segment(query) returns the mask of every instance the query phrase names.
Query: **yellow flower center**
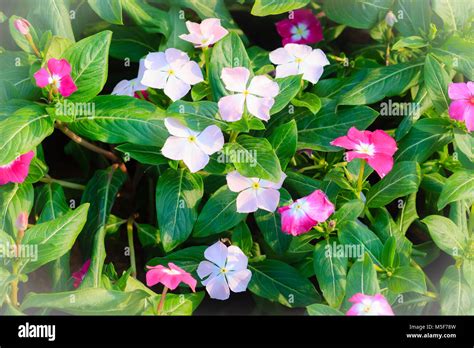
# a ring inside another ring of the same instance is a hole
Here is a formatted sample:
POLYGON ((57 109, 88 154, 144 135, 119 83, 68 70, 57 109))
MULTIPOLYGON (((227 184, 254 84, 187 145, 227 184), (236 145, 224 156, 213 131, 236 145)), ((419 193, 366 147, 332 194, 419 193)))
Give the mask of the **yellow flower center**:
POLYGON ((260 188, 260 186, 258 182, 254 182, 252 185, 252 188, 256 189, 260 188))
POLYGON ((303 61, 302 58, 296 58, 296 63, 301 63, 303 61))
POLYGON ((170 69, 168 72, 169 75, 174 75, 175 74, 174 70, 170 69))
POLYGON ((250 93, 249 92, 248 90, 244 90, 243 92, 244 96, 246 96, 250 93))
POLYGON ((221 270, 221 273, 227 273, 227 269, 225 268, 221 268, 220 272, 221 270))
POLYGON ((191 142, 195 142, 196 141, 196 137, 192 135, 188 137, 188 140, 191 142))

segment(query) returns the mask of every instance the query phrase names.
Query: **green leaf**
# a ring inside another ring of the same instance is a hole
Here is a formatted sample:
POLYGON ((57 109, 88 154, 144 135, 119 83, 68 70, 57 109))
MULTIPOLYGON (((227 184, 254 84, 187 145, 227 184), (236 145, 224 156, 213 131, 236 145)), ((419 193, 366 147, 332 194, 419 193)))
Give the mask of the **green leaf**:
MULTIPOLYGON (((450 36, 441 47, 434 47, 431 52, 441 59, 450 67, 466 76, 470 81, 474 80, 474 51, 471 49, 472 43, 469 41, 456 36, 450 36)), ((463 13, 467 13, 463 8, 463 13)))
POLYGON ((185 23, 186 22, 184 16, 182 19, 182 8, 175 6, 171 6, 168 12, 168 18, 171 31, 170 32, 166 41, 163 40, 160 46, 160 51, 164 51, 168 48, 175 48, 187 52, 193 51, 193 45, 179 37, 180 35, 189 33, 185 23))
POLYGON ((24 182, 27 183, 32 183, 32 184, 36 183, 41 179, 47 174, 49 169, 48 167, 42 160, 35 156, 30 163, 30 165, 28 175, 24 182))
POLYGON ((88 0, 88 2, 91 7, 101 18, 110 23, 115 24, 123 24, 122 19, 122 7, 121 0, 110 0, 106 1, 100 0, 88 0))
POLYGON ((98 170, 90 180, 83 194, 81 203, 90 202, 90 207, 86 224, 80 238, 81 245, 83 252, 84 258, 91 258, 91 264, 88 272, 81 284, 81 288, 94 287, 100 287, 103 264, 106 256, 105 247, 105 242, 106 228, 111 210, 119 190, 125 181, 127 176, 120 170, 113 166, 105 170, 98 170))
POLYGON ((397 220, 397 224, 399 227, 400 235, 404 235, 410 226, 418 217, 416 209, 416 199, 417 193, 415 192, 408 196, 406 202, 404 202, 402 210, 399 215, 397 220))
POLYGON ((145 224, 137 224, 136 226, 137 230, 137 234, 139 239, 142 246, 145 247, 151 246, 152 247, 156 246, 160 243, 160 239, 159 230, 155 227, 151 225, 145 224))
POLYGON ((103 31, 81 40, 68 48, 64 53, 62 57, 68 60, 72 68, 71 75, 78 89, 67 100, 74 101, 89 101, 101 91, 105 84, 107 79, 108 65, 108 56, 112 33, 111 31, 103 31))
POLYGON ((281 261, 267 259, 261 262, 249 264, 249 268, 252 273, 252 277, 248 286, 249 290, 256 295, 267 299, 273 302, 278 302, 283 305, 291 308, 300 307, 305 307, 309 305, 320 301, 320 297, 313 285, 310 281, 299 274, 296 269, 281 261))
POLYGON ((194 246, 176 251, 163 257, 156 257, 148 261, 147 265, 151 266, 162 265, 168 267, 168 263, 171 262, 182 268, 184 270, 189 273, 192 273, 193 277, 199 279, 196 273, 196 271, 200 263, 204 258, 204 253, 207 247, 208 246, 194 246))
POLYGON ((178 100, 169 106, 166 112, 167 116, 177 118, 181 121, 188 127, 197 131, 201 131, 211 125, 216 125, 223 130, 228 129, 228 124, 225 122, 216 118, 218 111, 217 103, 209 101, 191 102, 178 100))
POLYGON ((399 40, 392 46, 392 50, 395 51, 399 51, 407 48, 412 49, 416 49, 424 47, 426 47, 428 44, 422 37, 418 36, 410 36, 408 37, 403 37, 399 40))
POLYGON ((0 165, 4 165, 9 163, 16 159, 19 155, 24 154, 33 149, 38 145, 48 136, 54 131, 53 122, 41 106, 32 105, 17 110, 12 116, 0 121, 0 139, 2 139, 0 146, 0 165))
POLYGON ((25 212, 29 215, 33 205, 34 195, 34 191, 31 184, 17 184, 12 183, 0 186, 0 231, 4 231, 8 233, 12 236, 16 236, 17 231, 16 230, 15 223, 21 212, 25 212))
POLYGON ((117 59, 123 60, 127 58, 134 62, 138 62, 150 52, 157 51, 159 46, 161 36, 145 32, 143 28, 136 26, 126 25, 128 26, 111 26, 110 28, 113 32, 113 34, 109 52, 110 56, 117 59))
POLYGON ((299 91, 301 87, 302 75, 293 75, 295 76, 290 76, 282 78, 275 79, 279 86, 279 93, 275 98, 275 102, 270 111, 271 116, 272 115, 280 111, 292 101, 299 91))
POLYGON ((396 253, 397 250, 396 239, 392 234, 385 242, 382 252, 381 257, 381 261, 383 266, 392 268, 397 266, 398 260, 398 256, 396 253))
POLYGON ((422 221, 427 227, 432 239, 438 247, 449 255, 460 256, 467 247, 466 237, 453 221, 445 217, 438 215, 431 215, 424 218, 422 221))
POLYGON ((39 224, 28 229, 22 241, 23 245, 38 245, 37 258, 29 259, 21 272, 29 273, 37 269, 48 262, 58 259, 70 250, 86 222, 89 204, 83 204, 75 210, 68 213, 54 220, 39 224))
POLYGON ((93 116, 85 115, 78 115, 73 122, 67 125, 72 131, 91 140, 95 140, 113 144, 126 142, 139 145, 162 146, 169 135, 164 125, 164 112, 149 102, 126 96, 105 95, 94 98, 91 102, 95 109, 93 116))
POLYGON ((21 306, 22 311, 33 308, 45 308, 57 310, 66 313, 74 315, 134 315, 142 313, 145 309, 145 302, 149 294, 142 290, 137 290, 129 292, 115 291, 117 290, 95 289, 85 289, 56 293, 47 293, 39 294, 31 292, 27 294, 21 306))
POLYGON ((203 184, 201 176, 197 174, 193 174, 183 168, 176 171, 172 169, 168 169, 165 173, 161 175, 158 181, 156 191, 156 208, 161 240, 164 248, 165 252, 169 252, 185 241, 189 237, 198 216, 197 208, 203 195, 203 184))
POLYGON ((420 35, 427 36, 430 30, 431 16, 431 11, 430 0, 397 0, 393 9, 393 11, 397 17, 397 21, 394 26, 403 36, 420 35))
POLYGON ((214 100, 218 100, 222 97, 231 94, 226 88, 221 78, 222 68, 244 67, 250 70, 251 76, 252 74, 251 63, 246 51, 243 43, 237 34, 231 32, 222 39, 213 47, 210 60, 210 83, 214 100))
POLYGON ((295 98, 290 102, 294 105, 298 107, 304 107, 311 111, 314 115, 315 114, 320 110, 321 106, 321 101, 319 97, 315 94, 308 92, 303 94, 301 98, 295 98))
POLYGON ((361 250, 369 255, 374 262, 381 264, 381 256, 383 248, 382 243, 375 233, 359 222, 349 221, 340 226, 339 227, 339 242, 344 245, 351 248, 352 258, 362 257, 361 250))
POLYGON ((161 153, 161 148, 156 146, 140 145, 126 143, 116 147, 115 149, 124 153, 126 159, 131 157, 132 158, 143 164, 155 165, 164 164, 168 163, 168 161, 161 153))
MULTIPOLYGON (((281 215, 277 212, 269 212, 260 209, 254 213, 255 220, 266 242, 276 253, 281 255, 286 252, 292 240, 292 236, 283 232, 281 228, 281 215)), ((283 206, 292 203, 291 197, 285 189, 280 189, 280 199, 279 206, 283 206)))
POLYGON ((325 299, 332 308, 339 308, 344 298, 346 285, 346 275, 348 263, 347 257, 344 254, 340 255, 337 254, 337 247, 344 247, 336 242, 336 238, 326 239, 317 243, 314 250, 313 259, 313 263, 314 269, 319 286, 325 299))
POLYGON ((397 294, 408 292, 415 292, 423 294, 427 292, 426 285, 425 276, 422 270, 413 267, 407 266, 396 268, 392 275, 388 278, 388 286, 389 290, 397 294))
POLYGON ((344 313, 338 310, 323 304, 313 304, 307 307, 307 309, 308 315, 313 316, 342 316, 345 314, 344 313))
POLYGON ((256 0, 251 10, 251 14, 255 16, 264 16, 281 14, 287 12, 304 7, 309 3, 309 0, 296 0, 292 1, 282 0, 256 0))
POLYGON ((291 159, 295 154, 297 147, 297 126, 295 120, 292 120, 289 122, 281 125, 275 128, 270 135, 268 139, 276 154, 279 159, 282 169, 285 170, 288 164, 291 159))
MULTIPOLYGON (((469 134, 470 133, 465 133, 458 128, 454 128, 454 140, 455 150, 461 152, 468 160, 470 164, 474 163, 474 137, 469 134)), ((471 169, 471 167, 468 168, 471 169)))
POLYGON ((429 94, 431 100, 436 110, 440 114, 444 112, 449 108, 450 100, 448 94, 448 85, 451 81, 449 76, 440 63, 431 55, 427 55, 426 57, 424 69, 424 77, 425 85, 429 94))
POLYGON ((204 237, 223 232, 230 229, 240 223, 248 215, 236 212, 236 202, 238 194, 229 190, 226 184, 224 185, 213 194, 203 207, 194 227, 193 237, 204 237))
POLYGON ((51 184, 46 184, 38 189, 36 195, 35 210, 37 214, 41 214, 37 222, 40 223, 52 220, 62 216, 70 211, 70 209, 66 202, 66 199, 63 188, 59 184, 53 183, 51 184))
POLYGON ((443 21, 444 26, 443 29, 446 30, 462 30, 464 25, 466 24, 472 15, 474 8, 472 1, 468 0, 433 0, 432 3, 433 10, 443 21))
MULTIPOLYGON (((24 51, 33 54, 35 53, 33 49, 24 35, 19 32, 16 28, 14 24, 16 20, 20 19, 22 18, 17 16, 13 15, 9 18, 8 23, 11 35, 16 44, 24 51)), ((38 42, 38 37, 36 32, 34 26, 29 26, 29 32, 34 42, 38 42)))
POLYGON ((346 296, 346 300, 343 308, 349 308, 350 306, 347 300, 357 293, 362 293, 366 295, 375 295, 380 293, 379 283, 378 283, 376 271, 373 263, 370 257, 366 253, 363 259, 355 262, 350 269, 347 276, 346 296))
POLYGON ((391 66, 372 69, 368 69, 366 77, 359 82, 351 89, 339 97, 338 105, 361 105, 372 104, 381 100, 387 97, 397 96, 402 94, 410 88, 419 83, 421 68, 424 64, 422 61, 417 63, 408 63, 392 65, 391 66))
POLYGON ((258 138, 247 135, 241 135, 237 138, 237 142, 227 144, 224 150, 226 152, 227 156, 235 166, 238 172, 244 176, 249 177, 254 177, 275 182, 279 182, 281 177, 281 168, 278 158, 269 141, 264 138, 258 138))
POLYGON ((167 37, 168 37, 171 30, 169 21, 168 12, 161 10, 156 7, 150 5, 144 0, 128 0, 126 1, 121 1, 123 9, 137 25, 141 27, 146 31, 152 33, 160 33, 167 37))
POLYGON ((347 25, 354 28, 363 29, 370 29, 377 23, 380 17, 385 16, 385 14, 389 9, 392 3, 392 0, 333 0, 324 2, 323 9, 329 19, 338 23, 347 25))
POLYGON ((444 315, 472 315, 472 290, 462 276, 461 269, 454 266, 449 266, 444 273, 440 281, 441 307, 441 313, 444 315))
POLYGON ((364 209, 364 204, 360 199, 355 199, 347 202, 338 209, 331 219, 336 220, 337 225, 341 225, 343 223, 347 221, 352 221, 357 219, 364 209))
POLYGON ((298 148, 308 148, 319 151, 340 151, 341 148, 330 145, 330 142, 337 138, 346 134, 351 127, 355 127, 360 130, 366 129, 378 116, 378 112, 366 106, 362 106, 347 108, 340 107, 336 110, 335 102, 331 102, 324 105, 322 109, 315 115, 308 113, 296 119, 298 128, 298 148))
POLYGON ((447 179, 445 185, 444 185, 437 204, 438 210, 442 209, 449 203, 465 199, 469 199, 474 197, 474 171, 463 170, 456 172, 447 179))
POLYGON ((369 189, 366 202, 367 207, 372 208, 382 207, 391 202, 397 198, 417 191, 419 185, 421 180, 421 175, 420 168, 417 162, 407 161, 396 163, 393 168, 384 178, 369 189))
POLYGON ((253 246, 253 240, 251 232, 249 228, 246 223, 243 221, 237 225, 234 229, 232 233, 232 244, 237 246, 245 253, 243 254, 249 255, 253 246))
POLYGON ((27 17, 36 28, 40 28, 44 30, 51 30, 53 35, 63 37, 74 41, 74 35, 71 24, 69 13, 68 3, 60 0, 36 0, 34 6, 29 7, 30 10, 27 17))

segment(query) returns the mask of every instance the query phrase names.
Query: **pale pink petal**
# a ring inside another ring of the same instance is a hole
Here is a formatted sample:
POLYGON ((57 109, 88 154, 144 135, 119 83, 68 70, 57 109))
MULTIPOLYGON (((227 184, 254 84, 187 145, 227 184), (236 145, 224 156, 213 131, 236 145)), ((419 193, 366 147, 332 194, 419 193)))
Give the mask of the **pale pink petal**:
POLYGON ((392 156, 397 150, 397 146, 396 142, 392 137, 382 130, 375 130, 371 135, 371 143, 374 144, 376 153, 383 153, 387 155, 392 156))
POLYGON ((380 153, 380 154, 377 153, 373 156, 368 158, 367 161, 370 166, 376 171, 378 175, 382 178, 392 170, 394 162, 393 157, 385 154, 380 153))
POLYGON ((145 60, 140 58, 139 67, 137 78, 134 79, 130 81, 132 84, 134 91, 139 91, 146 90, 147 88, 147 86, 141 84, 141 80, 143 79, 144 73, 146 69, 144 64, 145 60))
POLYGON ((68 75, 61 77, 59 90, 60 94, 64 97, 68 97, 69 96, 76 91, 77 91, 77 87, 74 82, 72 78, 68 75))
POLYGON ((205 280, 200 281, 205 287, 207 284, 212 278, 217 276, 220 272, 220 267, 216 266, 215 264, 205 260, 201 261, 197 269, 197 273, 200 278, 205 280), (205 279, 203 279, 207 277, 209 278, 205 279))
POLYGON ((197 133, 191 130, 181 123, 181 121, 175 118, 171 118, 169 117, 164 119, 164 124, 170 134, 179 137, 188 137, 192 135, 196 135, 197 133))
POLYGON ((281 64, 283 65, 278 65, 276 68, 276 78, 282 78, 299 74, 299 67, 298 63, 294 62, 290 62, 292 63, 281 64))
POLYGON ((237 207, 237 212, 242 213, 248 213, 255 212, 258 208, 257 200, 256 191, 255 189, 250 188, 248 189, 243 191, 239 193, 236 203, 237 207))
POLYGON ((143 75, 143 77, 140 82, 145 86, 161 89, 165 88, 168 77, 168 73, 163 71, 157 70, 146 70, 143 75))
POLYGON ((330 63, 327 58, 323 51, 320 49, 315 49, 306 57, 305 61, 315 65, 322 66, 322 67, 330 64, 330 63))
POLYGON ((280 189, 283 183, 287 176, 284 172, 281 172, 280 180, 278 182, 274 182, 266 180, 263 180, 263 179, 259 181, 260 186, 264 188, 272 188, 277 190, 280 189))
POLYGON ((295 58, 284 48, 279 48, 275 50, 271 52, 270 51, 269 57, 270 61, 274 64, 280 65, 294 62, 295 58))
POLYGON ((256 198, 257 196, 257 205, 259 209, 262 209, 270 212, 274 212, 276 209, 279 203, 280 197, 280 193, 278 190, 272 189, 261 189, 261 188, 257 190, 256 198))
POLYGON ((448 89, 448 94, 451 99, 456 100, 469 100, 472 95, 472 94, 468 87, 466 83, 450 83, 448 89))
POLYGON ((223 274, 219 274, 219 275, 213 278, 207 283, 206 288, 207 291, 210 297, 214 299, 223 300, 227 300, 230 296, 230 292, 229 287, 225 278, 223 274))
POLYGON ((209 126, 196 137, 197 144, 202 151, 208 155, 211 155, 216 152, 222 149, 224 142, 224 137, 222 132, 220 128, 214 125, 209 126))
POLYGON ((279 91, 279 85, 266 76, 261 75, 259 76, 255 76, 251 81, 249 85, 248 91, 252 94, 262 97, 266 97, 273 98, 278 95, 279 91))
POLYGON ((116 85, 111 93, 113 95, 117 95, 134 96, 134 91, 132 86, 129 80, 122 80, 116 85))
POLYGON ((167 60, 166 59, 165 53, 161 52, 152 52, 154 53, 149 53, 145 58, 144 63, 144 67, 147 69, 164 71, 169 70, 169 64, 167 60))
POLYGON ((186 21, 186 26, 190 34, 192 34, 200 36, 202 35, 200 27, 201 26, 197 23, 189 21, 186 21))
POLYGON ((58 60, 54 58, 50 58, 52 59, 49 59, 47 65, 48 65, 48 69, 51 74, 52 75, 56 75, 61 78, 63 77, 71 74, 71 67, 67 60, 65 59, 58 60))
POLYGON ((210 261, 216 265, 220 268, 224 268, 226 264, 226 262, 228 255, 228 249, 225 244, 219 241, 218 241, 212 245, 205 250, 204 255, 205 258, 210 261))
POLYGON ((49 84, 49 81, 50 75, 46 69, 44 68, 39 69, 34 75, 35 80, 38 87, 43 88, 49 84))
POLYGON ((230 122, 234 122, 240 120, 242 116, 244 109, 245 98, 244 94, 235 94, 233 95, 225 96, 221 98, 218 103, 219 112, 223 120, 230 122))
POLYGON ((334 213, 335 209, 334 205, 330 202, 325 193, 320 190, 313 191, 313 193, 306 197, 306 204, 303 209, 308 216, 312 219, 318 222, 318 223, 326 221, 330 215, 334 213))
POLYGON ((169 75, 168 79, 164 88, 164 93, 173 101, 179 100, 183 97, 189 92, 191 88, 189 84, 179 79, 173 75, 169 75))
POLYGON ((243 176, 237 171, 233 171, 229 173, 228 173, 226 177, 227 183, 228 186, 231 191, 236 192, 240 192, 247 189, 251 187, 254 182, 251 178, 248 178, 243 176))
POLYGON ((247 98, 247 103, 246 103, 249 113, 258 118, 267 122, 270 118, 270 111, 274 103, 274 98, 263 98, 252 95, 248 95, 247 98))
POLYGON ((460 121, 464 120, 465 111, 469 108, 470 104, 469 101, 465 100, 456 100, 451 103, 449 107, 449 115, 452 119, 460 121))
POLYGON ((177 77, 181 80, 191 85, 193 85, 199 83, 203 81, 203 75, 201 70, 199 66, 196 62, 192 61, 188 61, 190 62, 185 63, 180 69, 175 72, 177 77))
POLYGON ((250 76, 250 72, 247 68, 243 67, 237 67, 233 68, 223 68, 221 74, 221 78, 224 83, 227 90, 235 92, 244 92, 246 89, 248 80, 250 76))
POLYGON ((228 247, 228 251, 227 262, 225 268, 229 271, 240 271, 246 269, 247 269, 248 263, 248 258, 242 251, 239 247, 233 245, 228 247))
POLYGON ((472 81, 468 81, 467 84, 467 86, 470 92, 471 97, 474 96, 474 82, 472 81))
POLYGON ((181 38, 183 40, 187 41, 196 45, 196 47, 199 47, 202 43, 202 41, 201 36, 199 36, 195 34, 182 34, 178 37, 181 38))
POLYGON ((313 50, 310 46, 306 45, 291 43, 289 43, 284 46, 285 50, 291 55, 297 58, 299 58, 303 59, 309 55, 312 51, 313 50))
POLYGON ((306 61, 302 63, 301 63, 299 67, 299 72, 297 73, 302 73, 303 75, 303 79, 308 81, 312 83, 312 84, 316 84, 319 80, 322 75, 324 70, 322 66, 320 65, 312 64, 306 61))
POLYGON ((208 38, 214 35, 214 32, 216 28, 221 26, 221 22, 220 19, 214 18, 208 18, 203 20, 200 24, 200 30, 202 34, 204 37, 208 38))
POLYGON ((228 283, 229 288, 235 293, 247 291, 246 290, 249 282, 252 276, 252 274, 250 270, 246 269, 243 270, 234 272, 230 272, 226 274, 226 278, 228 283))
POLYGON ((164 271, 165 267, 161 265, 157 265, 159 266, 148 266, 147 268, 149 269, 146 274, 146 282, 149 287, 153 286, 161 282, 163 274, 163 269, 164 271))
POLYGON ((163 155, 167 158, 174 160, 182 160, 184 157, 185 150, 188 145, 189 141, 185 138, 173 136, 167 137, 167 139, 161 151, 163 155))
POLYGON ((169 48, 165 50, 165 54, 166 60, 170 66, 171 69, 177 71, 181 69, 183 65, 190 61, 190 59, 187 53, 177 49, 173 48, 169 48))
POLYGON ((204 152, 194 143, 188 142, 184 150, 183 157, 183 161, 192 173, 194 173, 204 168, 209 162, 209 156, 204 152))

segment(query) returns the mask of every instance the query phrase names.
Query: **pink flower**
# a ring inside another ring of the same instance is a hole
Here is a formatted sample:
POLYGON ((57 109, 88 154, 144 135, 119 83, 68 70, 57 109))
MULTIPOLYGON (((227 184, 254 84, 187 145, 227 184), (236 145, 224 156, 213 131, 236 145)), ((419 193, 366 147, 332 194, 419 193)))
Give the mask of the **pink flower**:
POLYGON ((277 183, 257 178, 246 178, 236 171, 234 171, 227 174, 226 178, 229 189, 234 192, 239 192, 236 203, 237 207, 237 212, 242 213, 246 213, 255 212, 258 208, 271 212, 275 211, 279 203, 280 197, 279 189, 281 188, 282 184, 286 177, 286 175, 282 171, 280 181, 277 183))
POLYGON ((29 34, 29 32, 31 25, 26 19, 22 18, 19 18, 14 21, 14 25, 17 30, 23 35, 25 35, 29 34))
POLYGON ((305 9, 300 9, 291 12, 291 16, 289 19, 285 19, 276 23, 276 27, 279 34, 282 38, 282 44, 283 46, 289 43, 312 44, 323 40, 323 33, 320 21, 314 16, 311 10, 305 9))
POLYGON ((220 19, 214 18, 210 18, 203 20, 200 24, 189 21, 186 22, 187 29, 189 30, 189 34, 183 34, 178 37, 184 40, 193 43, 197 47, 208 47, 212 45, 221 39, 228 34, 228 31, 224 28, 221 25, 220 19))
POLYGON ((361 293, 357 293, 351 297, 348 301, 354 303, 345 315, 351 316, 370 315, 378 315, 393 316, 394 314, 392 308, 383 295, 377 294, 373 296, 365 295, 361 293))
POLYGON ((21 183, 25 180, 28 175, 30 165, 31 161, 34 156, 34 152, 32 151, 27 153, 20 156, 8 164, 0 166, 0 185, 4 185, 8 183, 21 183))
POLYGON ((146 281, 148 286, 150 287, 160 283, 171 290, 176 289, 178 285, 182 282, 186 284, 195 292, 195 288, 197 284, 197 282, 190 274, 174 264, 175 263, 168 263, 169 269, 161 265, 153 266, 146 266, 149 270, 146 274, 146 281))
POLYGON ((139 65, 139 69, 137 77, 131 80, 121 80, 114 88, 111 94, 114 95, 124 95, 139 98, 139 97, 135 95, 137 91, 142 91, 142 93, 146 93, 147 86, 143 85, 141 82, 145 70, 144 59, 141 59, 139 65))
POLYGON ((222 242, 218 241, 204 251, 204 255, 207 260, 200 262, 197 272, 211 298, 221 300, 227 300, 230 296, 230 290, 237 293, 245 291, 252 276, 252 272, 248 269, 248 259, 239 247, 235 246, 226 247, 222 242))
POLYGON ((308 196, 299 199, 289 205, 279 208, 278 211, 281 215, 282 227, 282 232, 296 236, 308 232, 319 223, 328 219, 335 209, 334 205, 330 202, 324 192, 317 190, 308 196))
POLYGON ((335 139, 330 144, 334 146, 338 146, 352 151, 346 152, 346 157, 348 162, 352 161, 355 158, 363 158, 379 175, 382 178, 388 173, 390 172, 393 166, 393 155, 397 149, 397 145, 394 139, 382 130, 377 130, 373 132, 369 131, 360 131, 353 127, 349 129, 347 136, 343 136, 335 139))
POLYGON ((290 43, 285 45, 283 48, 279 48, 271 52, 269 56, 271 62, 277 64, 276 71, 276 77, 279 78, 285 77, 293 75, 303 74, 302 78, 314 84, 318 82, 323 73, 325 66, 330 64, 322 50, 318 49, 313 50, 310 46, 290 43))
POLYGON ((203 78, 202 72, 197 63, 190 60, 189 56, 184 52, 174 48, 170 48, 163 52, 159 52, 149 53, 145 59, 145 71, 141 83, 146 86, 154 88, 163 89, 165 94, 173 101, 179 100, 187 94, 190 90, 192 85, 202 82, 203 78))
POLYGON ((28 213, 26 212, 21 212, 18 217, 15 223, 15 226, 18 230, 23 231, 27 229, 28 225, 28 213))
POLYGON ((246 67, 237 67, 235 68, 226 68, 222 69, 221 77, 227 90, 238 93, 222 97, 218 103, 219 111, 223 119, 227 121, 232 122, 240 120, 243 114, 245 105, 250 114, 264 121, 268 121, 270 117, 270 110, 274 103, 274 98, 279 94, 279 87, 277 83, 265 76, 254 76, 247 88, 250 72, 246 67))
POLYGON ((72 275, 73 280, 74 278, 74 285, 73 283, 74 288, 78 288, 82 282, 89 269, 91 262, 91 261, 89 258, 83 265, 80 270, 75 272, 72 275))
POLYGON ((50 84, 54 91, 58 91, 64 97, 68 97, 78 89, 70 75, 71 73, 71 67, 68 61, 65 59, 58 60, 54 58, 50 58, 47 63, 48 69, 42 68, 35 73, 34 76, 37 85, 41 88, 43 88, 50 84))
POLYGON ((166 157, 173 160, 183 160, 191 172, 196 172, 202 169, 208 164, 210 155, 222 149, 224 142, 224 137, 220 128, 214 125, 209 126, 201 132, 197 132, 186 127, 182 123, 176 119, 166 117, 164 122, 167 129, 171 135, 166 141, 162 149, 162 154, 166 157))
POLYGON ((460 121, 464 121, 467 128, 470 132, 474 130, 474 82, 470 81, 466 83, 452 83, 449 85, 448 92, 450 98, 454 101, 450 104, 449 109, 449 114, 451 118, 460 121))

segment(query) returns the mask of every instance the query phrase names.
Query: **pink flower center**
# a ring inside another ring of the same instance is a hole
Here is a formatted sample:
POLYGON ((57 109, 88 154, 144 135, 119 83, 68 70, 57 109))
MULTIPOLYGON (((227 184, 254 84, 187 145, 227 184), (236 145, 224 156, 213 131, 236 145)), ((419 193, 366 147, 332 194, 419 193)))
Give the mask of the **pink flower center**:
POLYGON ((59 88, 60 86, 60 80, 61 80, 59 76, 55 74, 54 74, 50 76, 48 80, 49 84, 53 84, 55 87, 59 88))
POLYGON ((470 98, 469 102, 473 105, 474 105, 474 96, 470 98))
POLYGON ((162 271, 170 275, 179 275, 182 273, 178 271, 173 269, 165 269, 162 271))

